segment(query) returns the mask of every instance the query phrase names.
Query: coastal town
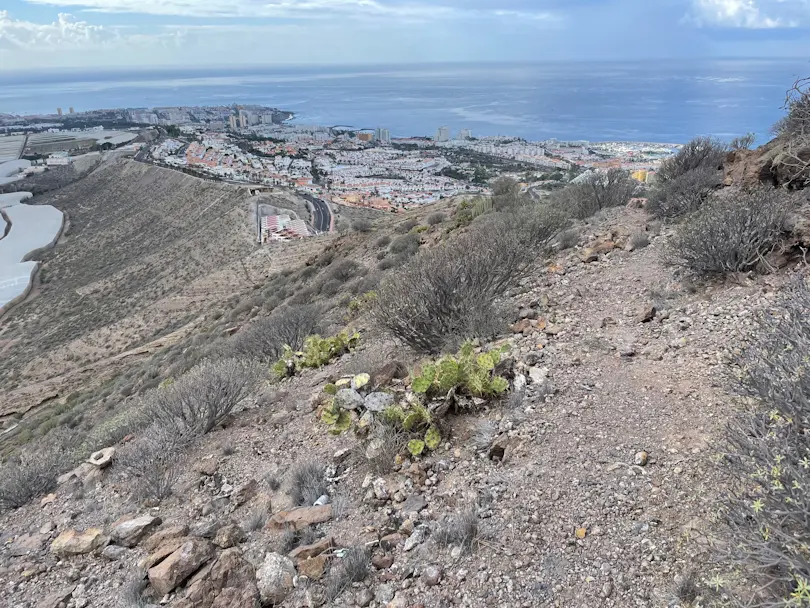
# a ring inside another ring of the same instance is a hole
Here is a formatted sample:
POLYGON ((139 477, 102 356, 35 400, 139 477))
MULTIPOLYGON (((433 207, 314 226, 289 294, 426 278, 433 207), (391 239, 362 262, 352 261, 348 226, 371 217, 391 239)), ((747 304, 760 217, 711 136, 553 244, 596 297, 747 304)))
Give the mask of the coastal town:
MULTIPOLYGON (((466 127, 453 133, 448 126, 438 126, 434 137, 393 137, 387 128, 363 129, 298 124, 292 112, 264 106, 234 106, 99 110, 80 113, 58 109, 55 115, 28 117, 0 115, 0 150, 9 160, 30 159, 34 169, 37 164, 68 164, 73 155, 95 150, 128 152, 140 160, 203 177, 270 189, 283 188, 325 203, 397 212, 450 197, 487 193, 492 180, 503 175, 514 177, 528 190, 551 189, 588 171, 625 168, 641 183, 652 179, 661 160, 671 155, 678 145, 640 142, 528 141, 516 137, 492 136, 478 138, 466 127)), ((287 237, 317 233, 295 223, 294 219, 276 216, 263 222, 267 229, 287 237)))

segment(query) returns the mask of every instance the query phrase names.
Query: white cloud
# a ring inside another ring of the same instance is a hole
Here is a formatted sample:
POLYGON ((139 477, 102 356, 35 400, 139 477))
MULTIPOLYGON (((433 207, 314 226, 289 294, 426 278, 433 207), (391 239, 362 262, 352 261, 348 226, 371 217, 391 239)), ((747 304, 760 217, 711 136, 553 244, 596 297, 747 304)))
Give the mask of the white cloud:
POLYGON ((689 16, 697 25, 755 29, 769 29, 793 27, 797 27, 810 18, 810 0, 693 0, 693 9, 689 16))
POLYGON ((450 18, 502 17, 540 21, 556 19, 549 11, 520 11, 466 7, 419 0, 403 3, 393 3, 380 0, 151 0, 26 0, 30 3, 66 7, 74 7, 94 12, 146 14, 165 16, 269 18, 298 19, 333 19, 336 15, 357 18, 386 18, 410 20, 424 20, 450 18))

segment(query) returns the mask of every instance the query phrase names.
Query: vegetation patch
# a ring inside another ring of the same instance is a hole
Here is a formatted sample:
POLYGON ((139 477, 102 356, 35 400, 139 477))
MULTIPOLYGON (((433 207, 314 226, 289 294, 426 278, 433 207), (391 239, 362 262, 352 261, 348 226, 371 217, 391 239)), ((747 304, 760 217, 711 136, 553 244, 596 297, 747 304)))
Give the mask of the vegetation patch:
POLYGON ((305 368, 320 368, 337 358, 349 352, 356 347, 360 340, 360 334, 356 332, 344 331, 326 339, 316 335, 308 337, 305 341, 303 350, 296 352, 289 345, 285 345, 281 358, 273 365, 272 370, 277 378, 291 377, 298 371, 305 368))

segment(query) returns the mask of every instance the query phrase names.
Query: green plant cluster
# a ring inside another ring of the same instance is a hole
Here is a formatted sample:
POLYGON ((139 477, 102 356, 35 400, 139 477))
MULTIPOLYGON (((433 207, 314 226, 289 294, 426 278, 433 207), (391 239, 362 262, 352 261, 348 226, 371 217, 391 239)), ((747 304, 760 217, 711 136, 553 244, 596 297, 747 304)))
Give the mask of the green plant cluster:
POLYGON ((476 355, 472 343, 466 342, 456 356, 447 355, 430 364, 425 365, 418 376, 412 377, 412 389, 415 393, 424 395, 428 398, 443 397, 452 389, 456 388, 473 397, 488 398, 499 395, 508 390, 509 384, 506 379, 493 373, 507 347, 496 349, 476 355))
POLYGON ((492 197, 478 197, 473 200, 465 200, 460 203, 457 214, 457 224, 460 226, 465 226, 469 224, 476 218, 482 215, 492 212, 494 209, 494 203, 492 197))
POLYGON ((306 338, 303 350, 298 352, 293 351, 289 346, 285 346, 281 358, 272 366, 272 370, 276 376, 280 378, 289 377, 295 374, 297 370, 304 368, 320 368, 336 358, 351 351, 359 343, 360 333, 344 331, 332 337, 323 338, 317 335, 306 338))
POLYGON ((426 449, 434 450, 441 444, 441 434, 438 427, 434 423, 430 413, 421 403, 405 407, 398 405, 387 408, 383 414, 383 421, 397 429, 415 437, 408 442, 407 447, 412 456, 417 457, 423 454, 426 449))
POLYGON ((351 300, 348 305, 348 311, 353 316, 359 314, 372 308, 372 307, 378 298, 378 292, 374 291, 369 291, 351 300))

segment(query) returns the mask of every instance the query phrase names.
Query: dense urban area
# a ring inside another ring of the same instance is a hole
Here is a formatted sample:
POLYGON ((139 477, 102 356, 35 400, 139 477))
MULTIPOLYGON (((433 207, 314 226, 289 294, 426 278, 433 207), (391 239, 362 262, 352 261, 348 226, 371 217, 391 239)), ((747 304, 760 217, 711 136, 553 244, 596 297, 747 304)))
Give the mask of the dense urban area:
MULTIPOLYGON (((591 169, 627 168, 640 183, 649 181, 663 158, 671 155, 678 145, 635 142, 541 141, 533 142, 506 136, 476 138, 468 128, 453 134, 448 126, 439 126, 434 137, 393 138, 387 128, 356 130, 351 128, 296 124, 293 113, 263 106, 234 106, 99 110, 83 112, 57 110, 57 114, 38 116, 0 116, 0 162, 28 160, 19 174, 0 177, 0 183, 23 178, 26 173, 41 171, 49 166, 70 164, 72 157, 95 151, 111 151, 201 177, 267 188, 287 188, 318 202, 396 212, 459 195, 487 193, 491 178, 504 175, 515 177, 527 191, 551 190, 591 169)), ((260 218, 264 238, 298 238, 334 228, 332 221, 316 227, 283 215, 260 218)))

